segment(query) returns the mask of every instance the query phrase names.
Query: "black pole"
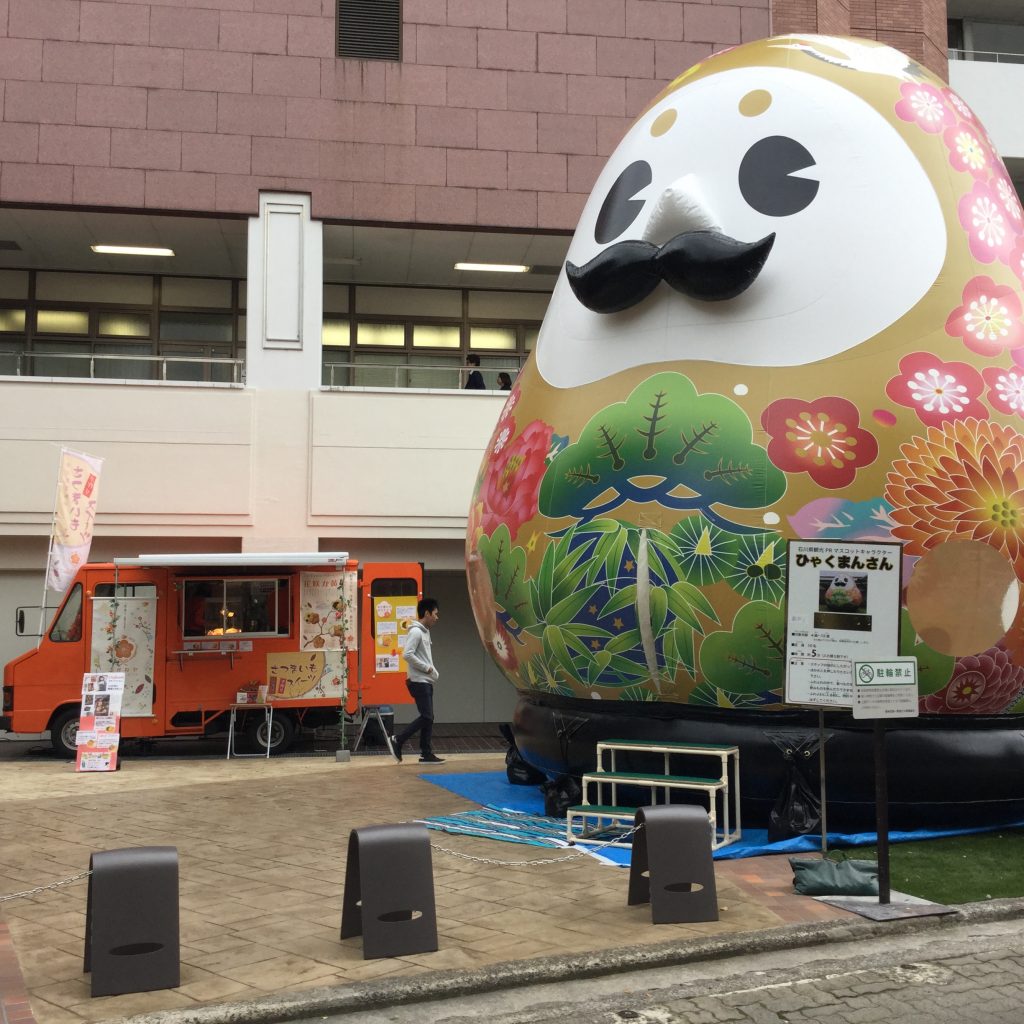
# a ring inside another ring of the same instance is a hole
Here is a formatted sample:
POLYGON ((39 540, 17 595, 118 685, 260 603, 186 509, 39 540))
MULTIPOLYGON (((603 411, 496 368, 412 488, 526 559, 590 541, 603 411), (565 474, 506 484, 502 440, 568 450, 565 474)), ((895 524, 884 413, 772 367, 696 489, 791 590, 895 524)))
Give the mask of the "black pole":
POLYGON ((874 753, 877 845, 878 869, 879 904, 890 904, 889 824, 884 721, 880 718, 874 720, 874 753))
POLYGON ((821 808, 821 848, 823 856, 828 853, 827 822, 826 766, 825 759, 825 741, 824 710, 819 708, 818 714, 819 736, 819 780, 821 808))

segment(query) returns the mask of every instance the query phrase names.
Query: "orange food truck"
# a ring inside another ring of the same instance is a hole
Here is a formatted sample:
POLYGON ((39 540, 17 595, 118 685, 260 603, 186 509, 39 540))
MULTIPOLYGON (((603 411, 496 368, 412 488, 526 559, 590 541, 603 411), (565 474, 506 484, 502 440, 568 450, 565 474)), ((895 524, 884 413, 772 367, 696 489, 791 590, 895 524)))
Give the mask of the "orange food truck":
MULTIPOLYGON (((50 730, 54 750, 74 756, 84 673, 125 672, 125 684, 121 715, 121 739, 208 735, 227 731, 231 707, 236 704, 236 725, 253 749, 287 750, 299 728, 337 723, 343 704, 348 714, 367 706, 409 702, 401 649, 422 591, 422 566, 417 563, 359 563, 344 552, 147 555, 81 566, 38 646, 8 663, 4 669, 1 729, 28 734, 50 730), (266 714, 237 705, 262 701, 273 703, 268 745, 266 714)), ((19 632, 24 632, 24 609, 19 609, 19 632)))

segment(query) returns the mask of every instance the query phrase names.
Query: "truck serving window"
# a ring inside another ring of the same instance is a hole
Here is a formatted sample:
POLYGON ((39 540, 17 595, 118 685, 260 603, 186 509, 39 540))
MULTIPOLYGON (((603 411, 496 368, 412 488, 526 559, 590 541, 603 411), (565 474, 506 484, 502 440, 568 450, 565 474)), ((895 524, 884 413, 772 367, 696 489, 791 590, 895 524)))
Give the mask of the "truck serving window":
POLYGON ((184 580, 182 622, 184 638, 228 635, 259 636, 289 635, 288 578, 248 578, 184 580))
POLYGON ((76 584, 67 599, 57 619, 52 627, 48 638, 53 642, 59 643, 80 641, 82 635, 82 584, 76 584))

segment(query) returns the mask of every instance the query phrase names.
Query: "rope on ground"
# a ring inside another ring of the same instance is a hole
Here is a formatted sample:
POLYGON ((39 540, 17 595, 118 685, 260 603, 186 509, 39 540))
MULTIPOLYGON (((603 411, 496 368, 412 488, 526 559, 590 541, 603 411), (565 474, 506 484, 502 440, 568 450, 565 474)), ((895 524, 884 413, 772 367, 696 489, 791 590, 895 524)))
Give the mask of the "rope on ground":
MULTIPOLYGON (((637 825, 625 832, 606 841, 583 850, 558 857, 528 860, 503 860, 474 856, 457 851, 432 843, 431 848, 457 858, 490 865, 503 866, 532 866, 565 862, 588 856, 604 848, 629 838, 642 829, 644 825, 637 825)), ((481 832, 479 836, 487 838, 486 834, 481 832)))
POLYGON ((87 877, 92 874, 91 870, 86 870, 78 874, 62 880, 23 891, 5 895, 0 895, 0 903, 17 899, 30 897, 44 892, 66 886, 87 877))

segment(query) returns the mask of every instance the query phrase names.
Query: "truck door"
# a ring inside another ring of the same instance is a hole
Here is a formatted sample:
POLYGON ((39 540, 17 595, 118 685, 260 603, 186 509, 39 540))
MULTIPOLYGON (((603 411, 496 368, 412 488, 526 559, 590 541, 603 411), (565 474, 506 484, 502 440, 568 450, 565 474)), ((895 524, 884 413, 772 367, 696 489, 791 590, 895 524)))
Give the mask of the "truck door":
POLYGON ((165 696, 162 678, 158 680, 157 665, 163 668, 165 658, 156 659, 159 625, 157 580, 140 578, 99 583, 93 588, 89 662, 91 672, 125 672, 125 686, 121 714, 122 719, 149 720, 124 723, 126 735, 153 735, 161 733, 165 696))
POLYGON ((368 563, 363 567, 361 580, 359 661, 360 703, 367 706, 413 702, 405 686, 406 666, 401 654, 408 628, 415 619, 417 602, 422 596, 422 566, 418 563, 368 563))

